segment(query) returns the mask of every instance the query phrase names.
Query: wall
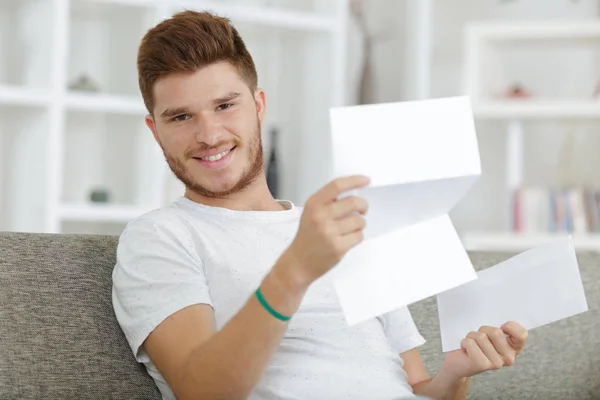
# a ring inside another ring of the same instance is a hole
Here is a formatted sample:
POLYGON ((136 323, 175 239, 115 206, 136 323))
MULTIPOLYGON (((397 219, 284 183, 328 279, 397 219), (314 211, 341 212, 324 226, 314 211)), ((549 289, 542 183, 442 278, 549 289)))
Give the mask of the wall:
MULTIPOLYGON (((469 21, 492 20, 574 19, 595 18, 599 12, 598 1, 584 0, 574 2, 567 0, 515 0, 504 3, 499 0, 436 0, 434 4, 433 26, 433 46, 431 98, 463 94, 462 64, 463 56, 463 26, 469 21)), ((549 184, 600 185, 600 162, 596 155, 600 146, 597 123, 565 123, 561 120, 527 125, 525 156, 525 182, 533 184, 549 184)), ((549 50, 533 51, 520 49, 507 52, 507 70, 526 82, 537 93, 553 96, 561 94, 586 96, 593 91, 595 84, 600 77, 595 74, 599 67, 598 54, 574 46, 562 47, 561 51, 549 50)), ((506 207, 504 200, 505 164, 505 124, 501 122, 478 122, 477 127, 482 164, 483 175, 466 197, 452 212, 453 220, 460 231, 470 229, 501 229, 507 226, 506 207)), ((389 27, 393 37, 375 48, 377 102, 408 100, 406 93, 407 81, 403 82, 405 59, 406 40, 410 40, 405 30, 405 0, 368 0, 370 27, 389 27)), ((349 84, 354 86, 357 78, 357 58, 361 53, 355 49, 351 54, 349 84)), ((357 34, 354 26, 351 40, 357 42, 357 34)))

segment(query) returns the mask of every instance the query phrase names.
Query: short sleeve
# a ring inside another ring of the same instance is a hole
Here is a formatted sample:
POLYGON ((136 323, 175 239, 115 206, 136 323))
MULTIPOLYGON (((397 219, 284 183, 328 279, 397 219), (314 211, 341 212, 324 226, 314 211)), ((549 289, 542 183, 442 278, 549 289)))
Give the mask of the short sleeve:
POLYGON ((407 307, 402 307, 381 316, 379 317, 382 321, 385 334, 396 353, 400 354, 423 345, 426 341, 421 335, 413 320, 411 313, 407 307))
POLYGON ((146 362, 150 360, 143 350, 142 345, 150 333, 164 320, 179 310, 194 304, 207 304, 212 306, 212 301, 201 261, 195 252, 188 232, 183 228, 171 223, 158 222, 150 218, 143 218, 129 224, 123 232, 119 240, 116 263, 113 273, 113 285, 112 298, 115 315, 138 362, 146 362))

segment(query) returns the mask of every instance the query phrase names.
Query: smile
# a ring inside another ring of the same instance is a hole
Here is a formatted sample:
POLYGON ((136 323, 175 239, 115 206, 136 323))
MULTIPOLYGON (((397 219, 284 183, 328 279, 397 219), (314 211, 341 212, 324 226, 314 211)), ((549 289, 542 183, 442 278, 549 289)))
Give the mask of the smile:
POLYGON ((221 153, 214 155, 204 157, 200 157, 201 160, 206 161, 212 162, 217 161, 226 156, 232 150, 228 150, 221 153))

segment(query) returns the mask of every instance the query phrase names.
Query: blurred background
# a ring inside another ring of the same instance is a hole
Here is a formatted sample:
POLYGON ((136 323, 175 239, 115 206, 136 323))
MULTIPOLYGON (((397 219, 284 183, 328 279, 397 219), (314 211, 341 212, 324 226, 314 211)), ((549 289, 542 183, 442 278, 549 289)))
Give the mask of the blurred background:
POLYGON ((143 121, 145 110, 138 91, 135 58, 140 39, 148 28, 181 9, 210 10, 231 18, 245 40, 257 64, 260 85, 267 91, 268 111, 262 134, 270 184, 275 195, 300 204, 329 178, 329 106, 403 101, 462 95, 471 96, 484 174, 464 199, 452 211, 453 221, 467 249, 522 250, 570 232, 579 250, 600 251, 600 4, 593 0, 167 0, 0 0, 0 231, 119 234, 127 222, 182 195, 183 189, 171 174, 143 121))

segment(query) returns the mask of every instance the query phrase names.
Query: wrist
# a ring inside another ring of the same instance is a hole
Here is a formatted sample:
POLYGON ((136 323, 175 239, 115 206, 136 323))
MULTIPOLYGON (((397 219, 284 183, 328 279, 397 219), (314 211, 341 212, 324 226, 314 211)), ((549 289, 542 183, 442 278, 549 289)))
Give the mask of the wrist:
POLYGON ((277 281, 288 293, 302 295, 307 291, 313 280, 305 273, 301 262, 292 249, 288 248, 281 256, 273 268, 270 273, 277 281))
POLYGON ((457 374, 444 364, 438 374, 434 378, 439 384, 445 387, 451 388, 462 385, 468 378, 457 374))

